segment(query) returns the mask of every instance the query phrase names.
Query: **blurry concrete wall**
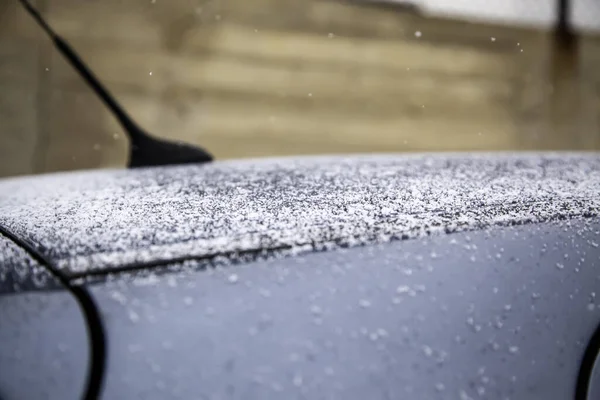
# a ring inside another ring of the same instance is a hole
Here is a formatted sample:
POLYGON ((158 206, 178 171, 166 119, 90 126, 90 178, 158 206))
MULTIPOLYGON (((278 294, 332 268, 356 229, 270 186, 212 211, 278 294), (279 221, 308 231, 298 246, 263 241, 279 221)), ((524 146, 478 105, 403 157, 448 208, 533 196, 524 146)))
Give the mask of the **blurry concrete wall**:
MULTIPOLYGON (((57 30, 66 37, 136 119, 152 133, 201 144, 220 158, 298 154, 396 151, 598 149, 600 145, 598 82, 600 78, 600 40, 593 36, 582 37, 577 53, 564 55, 552 50, 550 36, 542 30, 488 25, 424 17, 392 7, 369 6, 322 0, 217 0, 209 1, 177 0, 161 1, 143 0, 84 2, 77 0, 40 0, 36 2, 57 30)), ((0 176, 84 168, 123 166, 128 145, 120 127, 14 1, 0 3, 0 176)))

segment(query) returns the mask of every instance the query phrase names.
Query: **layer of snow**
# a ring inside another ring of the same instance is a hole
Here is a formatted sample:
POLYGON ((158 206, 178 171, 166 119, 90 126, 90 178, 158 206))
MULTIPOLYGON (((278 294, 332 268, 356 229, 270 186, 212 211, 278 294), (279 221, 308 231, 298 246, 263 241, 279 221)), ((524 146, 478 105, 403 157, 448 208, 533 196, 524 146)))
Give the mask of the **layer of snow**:
POLYGON ((0 181, 0 224, 38 248, 60 270, 71 277, 107 272, 132 264, 157 264, 192 258, 250 259, 261 252, 281 250, 299 252, 417 237, 422 235, 588 216, 600 215, 600 156, 593 154, 456 155, 436 155, 290 158, 219 162, 203 166, 188 166, 134 170, 114 170, 57 174, 0 181))

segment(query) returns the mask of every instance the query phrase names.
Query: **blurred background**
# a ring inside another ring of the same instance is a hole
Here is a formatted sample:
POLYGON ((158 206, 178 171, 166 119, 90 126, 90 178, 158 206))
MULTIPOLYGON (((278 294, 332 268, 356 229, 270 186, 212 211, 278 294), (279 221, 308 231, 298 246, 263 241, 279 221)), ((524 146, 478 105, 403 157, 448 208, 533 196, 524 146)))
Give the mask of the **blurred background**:
MULTIPOLYGON (((559 25, 558 0, 416 0, 412 1, 320 0, 39 0, 33 1, 58 32, 67 39, 137 121, 155 135, 200 144, 220 159, 304 154, 386 152, 532 150, 600 150, 600 0, 572 0, 565 17, 559 25)), ((0 177, 87 168, 124 167, 129 142, 113 118, 15 0, 0 1, 0 177)))

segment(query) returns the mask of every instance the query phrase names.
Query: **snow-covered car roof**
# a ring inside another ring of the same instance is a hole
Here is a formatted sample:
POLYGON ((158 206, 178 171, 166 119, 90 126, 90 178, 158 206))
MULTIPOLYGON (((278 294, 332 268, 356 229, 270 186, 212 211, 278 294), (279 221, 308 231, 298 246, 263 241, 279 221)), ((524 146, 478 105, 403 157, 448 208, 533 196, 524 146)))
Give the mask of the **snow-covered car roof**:
MULTIPOLYGON (((290 158, 216 162, 208 165, 62 173, 0 180, 0 225, 4 231, 32 246, 54 268, 69 279, 133 269, 163 266, 191 259, 212 263, 244 261, 261 257, 410 238, 430 234, 598 215, 600 210, 600 156, 596 154, 506 154, 400 155, 290 158)), ((3 247, 13 249, 1 252, 0 275, 14 283, 30 281, 35 271, 25 253, 5 240, 3 247)))

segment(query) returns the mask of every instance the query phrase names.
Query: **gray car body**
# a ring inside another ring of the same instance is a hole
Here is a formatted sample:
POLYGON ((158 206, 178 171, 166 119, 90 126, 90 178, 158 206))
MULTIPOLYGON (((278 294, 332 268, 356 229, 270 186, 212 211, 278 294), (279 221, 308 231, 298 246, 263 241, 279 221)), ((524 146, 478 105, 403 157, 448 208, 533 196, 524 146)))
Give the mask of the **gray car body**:
POLYGON ((0 344, 0 398, 78 398, 100 353, 104 358, 93 373, 104 398, 217 398, 222 399, 310 398, 533 399, 598 398, 600 388, 595 333, 600 322, 600 301, 595 297, 600 287, 600 157, 596 154, 507 154, 316 157, 217 162, 208 165, 64 173, 0 180, 0 344), (86 308, 74 299, 72 288, 92 299, 103 344, 95 349, 86 308))

